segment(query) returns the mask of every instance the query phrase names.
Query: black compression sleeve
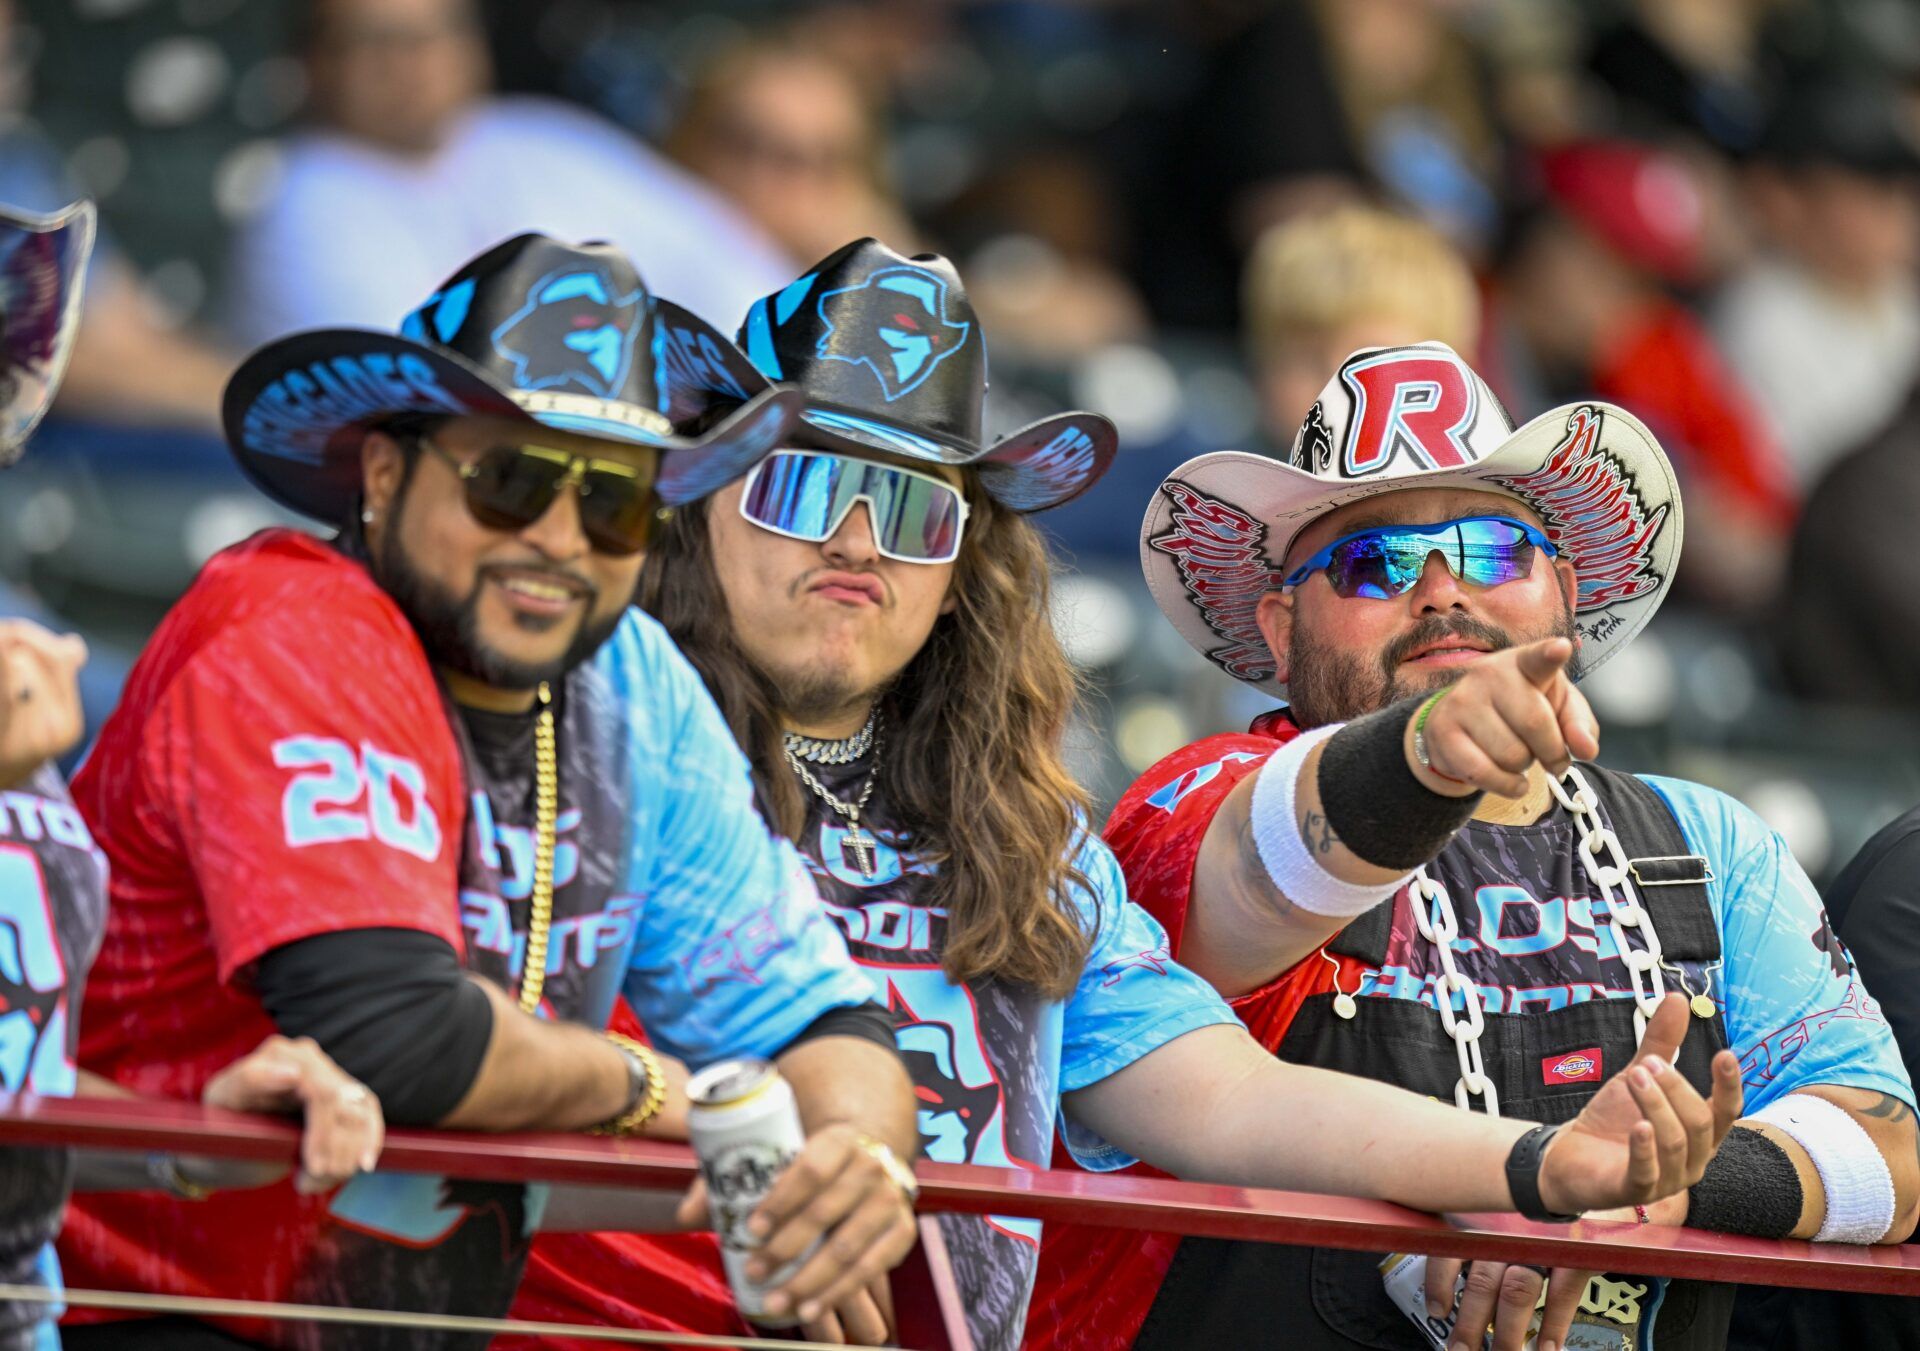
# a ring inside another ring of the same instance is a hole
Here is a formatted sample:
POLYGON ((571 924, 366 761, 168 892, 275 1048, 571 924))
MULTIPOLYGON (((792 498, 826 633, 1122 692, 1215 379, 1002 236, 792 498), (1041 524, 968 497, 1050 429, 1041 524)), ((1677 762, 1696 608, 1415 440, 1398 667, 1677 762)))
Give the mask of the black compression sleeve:
POLYGON ((821 1015, 798 1034, 787 1049, 824 1036, 849 1036, 870 1041, 896 1054, 898 1049, 892 1019, 880 1004, 869 1002, 857 1006, 835 1008, 821 1015))
POLYGON ((1415 696, 1351 722, 1324 743, 1318 769, 1318 785, 1327 824, 1354 855, 1375 866, 1401 872, 1431 861, 1473 813, 1482 796, 1450 797, 1431 791, 1414 776, 1404 749, 1405 728, 1427 696, 1415 696))
POLYGON ((1689 1189, 1690 1207, 1686 1225, 1694 1228, 1773 1239, 1786 1238, 1799 1222, 1805 1197, 1795 1166, 1783 1148, 1753 1128, 1735 1125, 1707 1165, 1701 1180, 1689 1189))
POLYGON ((435 1125, 463 1099, 477 1075, 491 1035, 493 1015, 485 993, 465 976, 454 948, 436 936, 409 929, 369 928, 318 935, 268 951, 258 962, 255 983, 267 1013, 284 1035, 310 1037, 347 1072, 375 1092, 390 1125, 435 1125))

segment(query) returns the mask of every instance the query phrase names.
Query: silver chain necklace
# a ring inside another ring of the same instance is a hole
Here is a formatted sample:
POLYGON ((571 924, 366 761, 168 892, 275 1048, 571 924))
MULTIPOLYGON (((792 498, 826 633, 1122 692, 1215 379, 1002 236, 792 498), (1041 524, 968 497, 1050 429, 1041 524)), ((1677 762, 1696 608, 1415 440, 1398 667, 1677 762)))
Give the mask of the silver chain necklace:
POLYGON ((848 764, 878 744, 878 709, 877 705, 863 729, 853 737, 841 742, 824 742, 787 733, 783 742, 783 753, 790 767, 805 785, 849 824, 840 844, 843 862, 857 869, 862 877, 871 879, 877 875, 877 839, 860 825, 860 816, 871 796, 878 778, 878 758, 869 770, 857 800, 851 803, 843 801, 823 785, 801 759, 806 747, 823 747, 834 754, 857 743, 863 743, 860 751, 838 760, 821 756, 806 756, 817 763, 848 764))
POLYGON ((815 739, 790 732, 784 733, 784 745, 789 755, 816 764, 845 765, 864 757, 871 750, 879 717, 879 705, 876 703, 864 725, 851 737, 840 740, 815 739))

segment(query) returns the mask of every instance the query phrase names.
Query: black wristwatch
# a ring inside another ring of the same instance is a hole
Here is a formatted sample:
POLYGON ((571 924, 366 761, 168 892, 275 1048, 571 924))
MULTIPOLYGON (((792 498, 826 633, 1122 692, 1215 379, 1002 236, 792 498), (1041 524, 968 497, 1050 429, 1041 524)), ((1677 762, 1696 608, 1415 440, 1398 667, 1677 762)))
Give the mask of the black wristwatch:
POLYGON ((1537 1222, 1562 1224, 1574 1222, 1582 1217, 1578 1214, 1558 1214, 1547 1210, 1540 1189, 1539 1180, 1548 1143, 1562 1126, 1535 1125, 1515 1140, 1504 1166, 1513 1206, 1522 1217, 1537 1222))

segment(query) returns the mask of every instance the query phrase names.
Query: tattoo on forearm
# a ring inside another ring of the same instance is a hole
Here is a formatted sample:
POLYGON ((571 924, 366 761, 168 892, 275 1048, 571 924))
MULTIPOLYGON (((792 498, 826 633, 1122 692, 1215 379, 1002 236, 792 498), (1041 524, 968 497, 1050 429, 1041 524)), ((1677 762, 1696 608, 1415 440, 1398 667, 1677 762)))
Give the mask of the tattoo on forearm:
POLYGON ((1894 1096, 1882 1092, 1877 1094, 1874 1103, 1857 1110, 1860 1116, 1889 1121, 1897 1126, 1915 1118, 1915 1112, 1908 1104, 1894 1096))
POLYGON ((1340 841, 1324 814, 1310 810, 1305 813, 1300 823, 1301 837, 1311 851, 1322 856, 1329 854, 1340 841))

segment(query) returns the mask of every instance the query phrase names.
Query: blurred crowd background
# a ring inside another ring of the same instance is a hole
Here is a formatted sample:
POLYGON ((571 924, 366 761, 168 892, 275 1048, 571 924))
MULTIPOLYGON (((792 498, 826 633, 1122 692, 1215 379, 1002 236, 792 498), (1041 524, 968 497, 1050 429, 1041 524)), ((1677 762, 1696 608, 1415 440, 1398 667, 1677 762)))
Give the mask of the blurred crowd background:
POLYGON ((1041 518, 1060 546, 1059 625, 1091 683, 1076 764, 1104 804, 1154 758, 1198 735, 1244 725, 1265 701, 1205 666, 1158 616, 1138 577, 1137 524, 1155 483, 1187 456, 1227 446, 1283 453, 1308 404, 1350 347, 1440 337, 1470 356, 1521 420, 1588 393, 1623 403, 1656 428, 1683 481, 1687 536, 1680 584, 1652 628, 1590 683, 1611 763, 1699 778, 1740 795, 1773 821, 1816 877, 1830 876, 1871 831, 1920 799, 1920 7, 1908 0, 736 0, 0 0, 0 200, 47 210, 80 193, 100 202, 106 229, 63 402, 0 500, 0 608, 50 614, 94 642, 90 713, 110 709, 129 657, 208 554, 278 517, 239 477, 217 437, 218 394, 238 353, 280 332, 336 322, 390 327, 468 255, 524 227, 621 243, 657 289, 730 331, 752 301, 860 234, 957 260, 994 354, 991 417, 1007 428, 1068 404, 1108 413, 1125 438, 1116 471, 1080 503, 1041 518))

